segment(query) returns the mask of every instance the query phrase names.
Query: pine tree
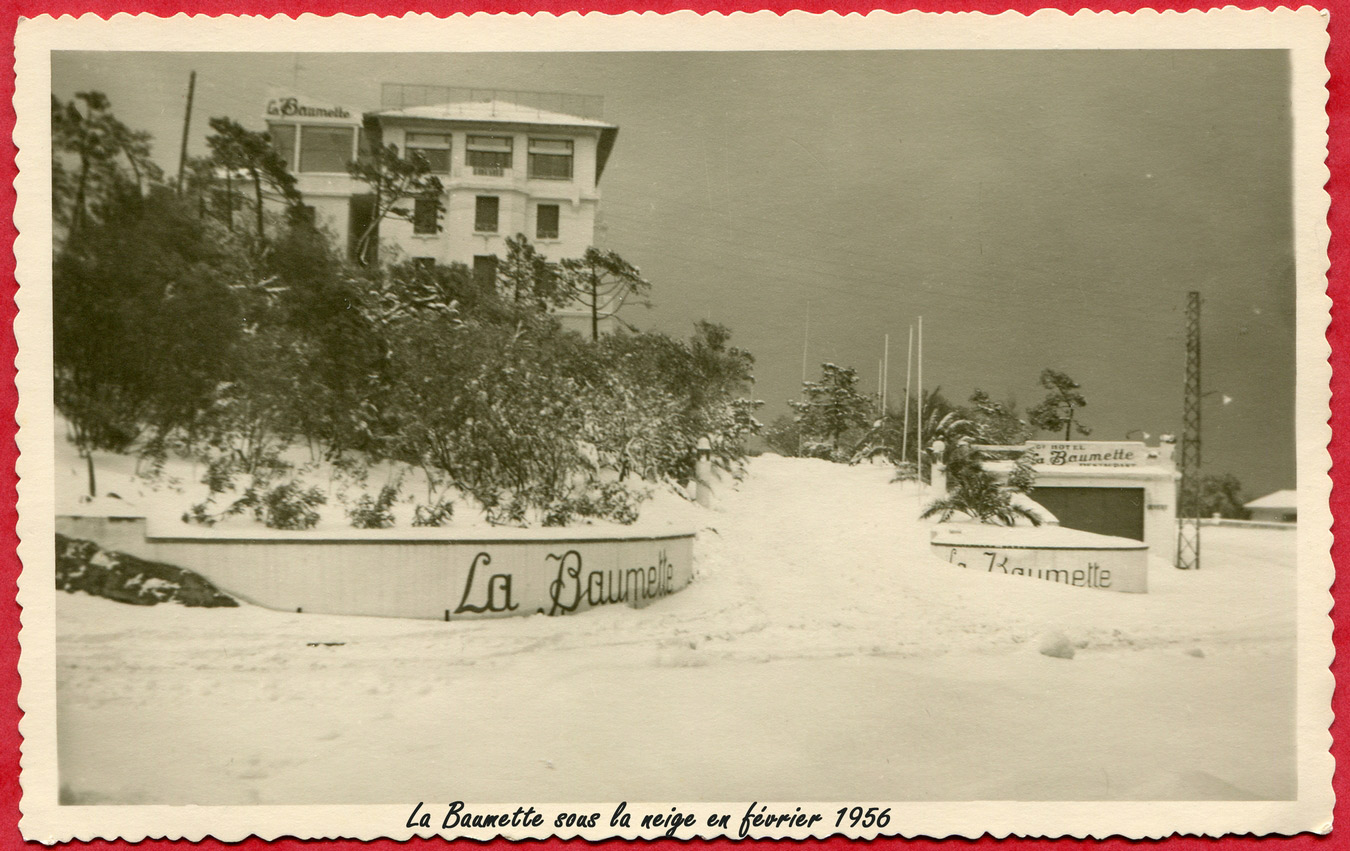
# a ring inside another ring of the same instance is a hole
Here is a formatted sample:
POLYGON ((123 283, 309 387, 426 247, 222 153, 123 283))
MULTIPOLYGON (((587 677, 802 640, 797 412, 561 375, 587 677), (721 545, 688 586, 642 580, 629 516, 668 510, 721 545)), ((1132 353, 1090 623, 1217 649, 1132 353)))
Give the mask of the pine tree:
POLYGON ((416 213, 415 207, 405 206, 408 200, 421 200, 435 204, 434 213, 438 220, 444 210, 444 188, 440 180, 432 173, 429 161, 419 153, 413 153, 407 158, 400 157, 396 146, 391 145, 380 148, 371 154, 360 157, 348 167, 352 177, 367 184, 371 188, 374 198, 374 206, 369 224, 356 241, 356 255, 364 265, 373 265, 378 259, 378 248, 375 237, 380 222, 387 217, 412 222, 416 213))
POLYGON ((1090 435, 1091 429, 1075 420, 1077 410, 1086 406, 1086 400, 1079 391, 1081 386, 1065 373, 1047 368, 1040 375, 1040 385, 1050 391, 1042 402, 1028 412, 1032 426, 1048 431, 1064 430, 1064 440, 1070 440, 1074 431, 1083 436, 1090 435))
POLYGON ((629 299, 642 300, 651 288, 651 283, 641 276, 640 270, 612 251, 590 247, 581 258, 563 259, 559 265, 562 275, 563 289, 569 300, 578 301, 586 307, 591 319, 591 335, 593 340, 599 340, 599 322, 601 318, 614 316, 629 299))
MULTIPOLYGON (((264 187, 278 195, 289 209, 298 208, 302 203, 296 180, 290 173, 283 159, 273 146, 268 134, 248 130, 234 120, 223 117, 214 117, 208 122, 215 133, 207 138, 214 162, 232 176, 237 173, 247 178, 252 186, 257 238, 259 249, 267 243, 264 228, 264 187)), ((227 197, 227 202, 233 209, 233 198, 227 197)))
POLYGON ((868 426, 872 410, 872 400, 857 391, 858 378, 855 369, 824 362, 820 381, 803 383, 803 401, 790 401, 800 432, 804 454, 818 456, 823 449, 832 460, 839 460, 852 452, 842 452, 841 439, 849 430, 868 426))

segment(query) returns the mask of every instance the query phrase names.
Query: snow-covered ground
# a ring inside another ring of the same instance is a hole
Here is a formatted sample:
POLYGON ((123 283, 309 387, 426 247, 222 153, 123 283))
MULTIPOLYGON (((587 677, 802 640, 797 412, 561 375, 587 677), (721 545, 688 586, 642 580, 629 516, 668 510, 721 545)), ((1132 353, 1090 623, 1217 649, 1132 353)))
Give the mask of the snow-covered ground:
POLYGON ((617 607, 567 617, 441 622, 290 614, 257 609, 138 608, 80 595, 57 595, 58 734, 63 797, 77 803, 404 803, 417 801, 829 801, 852 800, 1288 798, 1294 796, 1294 537, 1288 530, 1205 528, 1204 570, 1185 573, 1154 563, 1148 595, 1114 593, 961 570, 931 557, 914 489, 888 482, 888 470, 767 456, 753 460, 748 478, 703 516, 692 586, 641 611, 617 607), (1043 637, 1061 632, 1078 648, 1070 661, 1037 653, 1043 637))

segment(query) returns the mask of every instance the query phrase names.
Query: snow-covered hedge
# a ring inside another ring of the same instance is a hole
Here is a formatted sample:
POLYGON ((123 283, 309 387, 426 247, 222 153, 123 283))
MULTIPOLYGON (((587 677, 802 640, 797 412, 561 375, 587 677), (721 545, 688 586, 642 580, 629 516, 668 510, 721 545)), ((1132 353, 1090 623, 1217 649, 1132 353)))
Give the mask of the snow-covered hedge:
POLYGON ((132 605, 153 605, 166 602, 174 602, 191 607, 233 607, 239 604, 198 574, 174 566, 145 560, 128 554, 106 550, 91 541, 71 538, 56 533, 56 589, 73 593, 79 591, 132 605))

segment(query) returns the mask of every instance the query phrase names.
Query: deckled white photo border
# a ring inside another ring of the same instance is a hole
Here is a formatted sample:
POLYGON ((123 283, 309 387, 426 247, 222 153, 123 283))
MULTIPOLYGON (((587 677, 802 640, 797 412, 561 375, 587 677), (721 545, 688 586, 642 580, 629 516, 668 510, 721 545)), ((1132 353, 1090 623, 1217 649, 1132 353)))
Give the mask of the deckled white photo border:
MULTIPOLYGON (((750 834, 754 836, 1014 835, 1159 837, 1171 834, 1288 833, 1330 830, 1333 760, 1329 752, 1332 690, 1331 557, 1329 383, 1327 218, 1327 13, 1305 9, 1117 13, 955 14, 737 14, 509 15, 297 18, 87 16, 20 20, 16 33, 17 259, 18 476, 21 631, 21 833, 28 840, 180 838, 236 841, 251 836, 408 838, 415 833, 404 824, 414 802, 388 806, 59 806, 57 800, 53 550, 50 167, 50 53, 54 50, 292 51, 470 51, 1014 49, 1288 48, 1292 63, 1295 248, 1297 279, 1298 639, 1297 724, 1298 800, 1278 802, 1006 802, 890 803, 891 823, 882 831, 834 830, 830 825, 837 802, 780 802, 770 810, 813 809, 827 815, 821 827, 750 834)), ((505 831, 513 839, 559 835, 594 839, 659 835, 659 831, 615 831, 607 823, 616 803, 472 802, 475 811, 511 811, 520 803, 545 813, 593 811, 605 814, 598 827, 567 834, 553 830, 551 818, 534 831, 505 831)), ((726 832, 702 826, 708 812, 733 813, 731 835, 749 803, 663 802, 629 803, 629 811, 668 812, 671 806, 700 815, 696 836, 712 837, 726 832)), ((486 840, 499 832, 485 829, 459 835, 486 840)))

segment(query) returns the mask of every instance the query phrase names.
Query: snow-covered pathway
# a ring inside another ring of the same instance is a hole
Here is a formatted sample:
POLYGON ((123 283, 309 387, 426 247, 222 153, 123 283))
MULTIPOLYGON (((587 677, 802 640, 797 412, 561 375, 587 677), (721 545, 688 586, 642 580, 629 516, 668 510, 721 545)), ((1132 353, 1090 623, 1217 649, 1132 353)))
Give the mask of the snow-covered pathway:
POLYGON ((1292 793, 1293 549, 1289 532, 1207 528, 1205 570, 1192 575, 1155 568, 1147 596, 1078 589, 960 570, 929 557, 913 491, 888 482, 888 471, 765 456, 707 518, 696 549, 696 582, 642 611, 619 608, 566 616, 444 623, 280 613, 257 609, 137 608, 77 595, 58 595, 58 730, 63 790, 71 802, 360 803, 463 799, 470 801, 926 800, 993 798, 1275 798, 1292 793), (1036 654, 1036 638, 1049 629, 1064 632, 1080 649, 1073 661, 1036 654))

